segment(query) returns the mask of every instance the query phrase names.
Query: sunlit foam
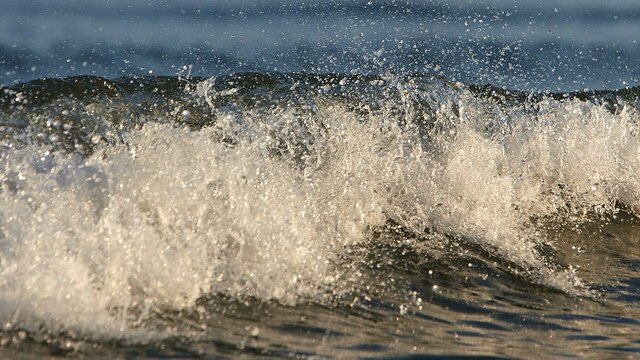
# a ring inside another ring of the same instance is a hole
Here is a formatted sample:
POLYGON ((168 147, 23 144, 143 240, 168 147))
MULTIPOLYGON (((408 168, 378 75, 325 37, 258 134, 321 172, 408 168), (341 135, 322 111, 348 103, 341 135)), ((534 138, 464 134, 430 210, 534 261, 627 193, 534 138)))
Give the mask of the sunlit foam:
MULTIPOLYGON (((577 101, 542 101, 535 113, 515 109, 500 109, 509 120, 487 114, 486 107, 497 107, 460 90, 454 99, 462 109, 453 123, 445 105, 429 121, 449 124, 427 136, 419 124, 389 108, 362 115, 341 104, 326 104, 307 114, 294 108, 248 109, 243 113, 215 110, 215 125, 196 131, 151 122, 125 135, 124 142, 98 148, 90 157, 49 151, 45 146, 32 145, 0 154, 0 249, 0 320, 6 327, 73 331, 93 337, 119 337, 153 336, 138 325, 150 312, 165 309, 189 309, 204 294, 223 294, 236 298, 252 297, 294 305, 303 300, 321 302, 358 289, 358 272, 336 261, 349 246, 373 241, 370 232, 391 220, 418 235, 426 231, 467 239, 526 269, 534 281, 572 293, 580 293, 582 285, 572 272, 550 268, 535 246, 543 240, 530 219, 547 217, 559 221, 579 221, 589 212, 616 212, 616 203, 622 203, 637 212, 640 207, 640 145, 633 113, 612 114, 601 107, 577 101)), ((211 99, 213 90, 204 83, 198 94, 211 99)))

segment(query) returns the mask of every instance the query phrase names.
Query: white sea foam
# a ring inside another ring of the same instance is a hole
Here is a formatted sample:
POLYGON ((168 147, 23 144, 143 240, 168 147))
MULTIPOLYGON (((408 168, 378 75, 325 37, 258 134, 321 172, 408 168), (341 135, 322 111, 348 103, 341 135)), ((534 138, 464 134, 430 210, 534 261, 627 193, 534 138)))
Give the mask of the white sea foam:
POLYGON ((33 145, 0 154, 0 321, 10 328, 64 330, 96 337, 134 337, 145 332, 135 326, 153 310, 189 309, 201 295, 220 293, 239 298, 250 296, 293 304, 303 299, 317 301, 351 291, 359 275, 335 263, 348 246, 370 242, 370 232, 391 220, 420 235, 428 228, 439 233, 468 239, 529 270, 536 281, 570 292, 577 291, 581 282, 570 273, 549 269, 535 247, 541 240, 530 218, 545 217, 577 222, 588 212, 613 212, 618 201, 637 212, 640 208, 640 146, 635 112, 612 114, 600 107, 577 101, 543 101, 534 115, 521 109, 503 109, 510 121, 485 111, 488 105, 461 91, 459 118, 452 125, 448 111, 440 112, 436 121, 448 122, 447 129, 425 141, 417 124, 398 125, 395 112, 383 110, 367 115, 366 121, 341 105, 322 106, 312 115, 293 110, 249 111, 242 114, 220 112, 215 126, 195 131, 150 122, 126 135, 126 143, 100 148, 90 157, 48 152, 45 147, 33 145))

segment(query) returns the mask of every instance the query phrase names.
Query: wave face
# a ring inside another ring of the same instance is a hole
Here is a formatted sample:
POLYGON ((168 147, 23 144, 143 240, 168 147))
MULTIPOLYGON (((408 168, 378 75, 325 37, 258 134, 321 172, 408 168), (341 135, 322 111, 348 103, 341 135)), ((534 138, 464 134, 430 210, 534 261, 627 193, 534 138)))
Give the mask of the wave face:
POLYGON ((567 345, 576 352, 597 342, 606 351, 624 351, 629 341, 612 334, 608 322, 637 333, 637 297, 637 216, 640 212, 640 140, 638 136, 638 89, 570 94, 528 94, 481 86, 469 86, 426 75, 379 76, 242 73, 231 76, 197 79, 151 77, 106 79, 89 76, 38 80, 4 88, 0 104, 0 318, 3 344, 15 349, 112 354, 146 347, 165 355, 249 353, 276 356, 296 354, 338 356, 442 351, 452 336, 471 345, 469 353, 488 353, 504 341, 518 345, 506 354, 522 357, 533 343, 548 343, 547 329, 568 334, 547 351, 567 345), (400 326, 410 335, 380 349, 369 345, 400 326), (354 318, 348 325, 339 325, 345 313, 354 318), (374 324, 371 335, 357 335, 374 324), (306 340, 294 338, 300 332, 310 335, 306 340))

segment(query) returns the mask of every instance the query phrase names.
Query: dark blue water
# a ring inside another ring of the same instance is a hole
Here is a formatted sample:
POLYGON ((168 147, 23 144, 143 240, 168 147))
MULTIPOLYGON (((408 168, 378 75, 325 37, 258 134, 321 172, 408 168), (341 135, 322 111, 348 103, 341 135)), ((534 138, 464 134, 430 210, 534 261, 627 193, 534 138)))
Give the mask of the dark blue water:
POLYGON ((536 1, 518 2, 502 0, 466 1, 229 1, 158 1, 150 3, 122 1, 69 1, 44 0, 4 3, 0 21, 0 83, 8 84, 36 78, 91 74, 106 77, 156 74, 209 76, 245 71, 265 71, 331 73, 421 73, 440 74, 451 80, 477 84, 488 83, 501 87, 529 90, 553 90, 614 89, 637 85, 640 78, 640 4, 635 1, 536 1))
POLYGON ((640 354, 640 1, 357 1, 68 1, 42 0, 0 4, 0 359, 60 358, 443 358, 461 356, 488 358, 637 358, 640 354))

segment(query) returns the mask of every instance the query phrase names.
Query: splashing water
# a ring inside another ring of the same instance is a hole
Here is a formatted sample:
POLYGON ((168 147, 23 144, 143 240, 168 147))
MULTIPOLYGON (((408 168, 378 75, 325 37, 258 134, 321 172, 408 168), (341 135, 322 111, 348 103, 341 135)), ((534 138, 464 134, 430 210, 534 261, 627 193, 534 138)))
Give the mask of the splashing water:
MULTIPOLYGON (((403 279, 429 277, 432 271, 414 264, 440 264, 452 277, 462 273, 457 261, 468 262, 469 271, 485 279, 500 272, 536 289, 587 299, 603 295, 596 285, 605 279, 584 281, 577 270, 584 262, 564 256, 566 245, 551 234, 558 229, 589 226, 624 213, 633 218, 640 210, 640 144, 634 99, 617 93, 535 96, 454 84, 428 76, 356 76, 247 73, 186 83, 179 79, 153 78, 109 80, 88 77, 21 84, 5 90, 0 121, 0 320, 8 334, 26 330, 35 340, 44 334, 96 341, 115 339, 144 344, 174 336, 198 339, 204 319, 195 320, 197 330, 181 330, 191 313, 211 312, 201 306, 206 299, 220 297, 249 304, 256 301, 297 309, 307 304, 336 308, 388 301, 403 314, 424 304, 415 285, 404 286, 403 279), (387 246, 411 256, 383 260, 387 246), (159 320, 175 312, 184 314, 167 323, 159 320), (404 267, 407 273, 385 270, 385 266, 404 267)), ((266 335, 256 323, 249 333, 266 335)))

